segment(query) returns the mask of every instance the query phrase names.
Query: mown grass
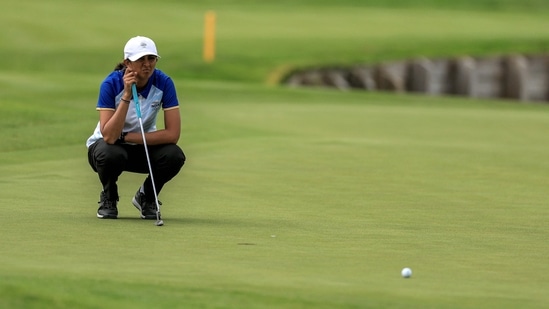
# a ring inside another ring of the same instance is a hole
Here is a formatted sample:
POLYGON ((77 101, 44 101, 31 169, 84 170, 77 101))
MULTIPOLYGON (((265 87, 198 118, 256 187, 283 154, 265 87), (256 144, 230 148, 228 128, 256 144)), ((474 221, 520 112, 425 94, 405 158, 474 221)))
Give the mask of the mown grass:
POLYGON ((546 200, 548 110, 546 105, 405 95, 290 89, 263 85, 271 73, 285 66, 367 62, 425 54, 436 56, 464 53, 543 52, 547 45, 547 21, 542 1, 501 1, 488 11, 490 1, 438 2, 434 8, 423 8, 434 2, 397 2, 317 1, 263 3, 258 1, 188 2, 54 2, 11 2, 0 11, 1 38, 10 45, 3 48, 0 76, 0 193, 4 214, 0 219, 2 234, 0 262, 0 308, 10 308, 543 308, 549 302, 546 258, 549 253, 546 200), (120 220, 106 221, 94 218, 100 183, 88 165, 84 143, 98 120, 94 109, 99 83, 121 57, 121 47, 128 37, 138 33, 155 37, 163 57, 158 67, 174 76, 181 99, 182 135, 180 143, 189 159, 181 174, 162 191, 164 228, 139 219, 130 201, 144 176, 126 173, 120 178, 120 220), (218 13, 218 59, 211 65, 201 63, 202 14, 213 7, 218 13), (400 278, 400 268, 410 266, 415 273, 409 281, 400 278))

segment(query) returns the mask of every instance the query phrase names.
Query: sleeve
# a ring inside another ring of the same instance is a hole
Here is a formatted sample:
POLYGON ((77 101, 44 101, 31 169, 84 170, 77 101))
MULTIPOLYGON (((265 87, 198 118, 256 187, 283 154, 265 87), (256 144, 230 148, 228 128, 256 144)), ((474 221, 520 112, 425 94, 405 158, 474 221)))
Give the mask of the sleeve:
POLYGON ((169 109, 176 108, 180 105, 179 104, 176 91, 175 86, 171 78, 167 77, 165 81, 165 86, 163 90, 162 107, 164 110, 169 109))
POLYGON ((116 98, 115 90, 111 81, 113 80, 107 79, 102 82, 100 88, 98 102, 96 108, 98 110, 116 110, 116 105, 115 96, 116 98))

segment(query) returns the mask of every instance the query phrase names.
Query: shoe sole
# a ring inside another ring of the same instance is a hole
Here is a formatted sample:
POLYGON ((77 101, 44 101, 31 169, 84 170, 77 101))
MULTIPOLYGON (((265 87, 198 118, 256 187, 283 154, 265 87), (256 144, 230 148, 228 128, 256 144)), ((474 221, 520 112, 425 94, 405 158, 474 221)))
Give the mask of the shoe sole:
POLYGON ((117 219, 117 215, 101 215, 98 213, 97 212, 97 217, 100 219, 117 219))
POLYGON ((140 217, 143 219, 150 220, 156 219, 156 215, 146 216, 145 217, 142 213, 142 209, 140 205, 135 198, 134 196, 131 203, 138 209, 140 213, 140 217))

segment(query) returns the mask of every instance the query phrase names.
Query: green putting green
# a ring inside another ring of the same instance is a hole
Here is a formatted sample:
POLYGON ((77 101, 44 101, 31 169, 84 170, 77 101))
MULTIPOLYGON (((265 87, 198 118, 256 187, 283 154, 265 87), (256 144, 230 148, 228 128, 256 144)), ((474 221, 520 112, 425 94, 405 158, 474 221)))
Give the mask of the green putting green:
POLYGON ((142 1, 46 2, 32 0, 6 3, 0 13, 2 47, 0 70, 0 195, 2 204, 0 254, 0 308, 542 308, 547 305, 549 239, 547 197, 549 111, 548 105, 412 95, 287 88, 265 84, 286 68, 318 64, 368 62, 425 54, 445 56, 462 53, 543 52, 549 45, 547 9, 541 1, 464 1, 458 6, 449 2, 421 1, 384 5, 382 1, 341 1, 337 6, 328 1, 281 1, 265 4, 259 1, 170 1, 155 3, 142 1), (98 220, 95 216, 100 189, 99 181, 87 163, 85 142, 97 122, 96 102, 99 83, 121 58, 123 45, 129 37, 140 34, 155 38, 162 58, 157 67, 173 76, 180 96, 183 124, 180 144, 189 158, 182 171, 162 192, 164 227, 155 227, 153 221, 142 220, 130 201, 144 175, 124 173, 120 180, 119 220, 98 220), (203 16, 208 9, 218 12, 216 61, 204 65, 201 58, 203 16), (413 276, 403 280, 401 269, 410 266, 413 276))

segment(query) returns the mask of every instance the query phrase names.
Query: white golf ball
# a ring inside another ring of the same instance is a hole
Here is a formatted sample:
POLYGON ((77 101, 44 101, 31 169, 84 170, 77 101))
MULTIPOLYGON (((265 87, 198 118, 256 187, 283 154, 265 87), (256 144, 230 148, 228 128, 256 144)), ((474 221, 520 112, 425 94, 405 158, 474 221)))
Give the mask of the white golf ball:
POLYGON ((412 270, 410 268, 406 267, 407 268, 403 268, 401 272, 402 277, 406 278, 410 278, 412 275, 412 270))

